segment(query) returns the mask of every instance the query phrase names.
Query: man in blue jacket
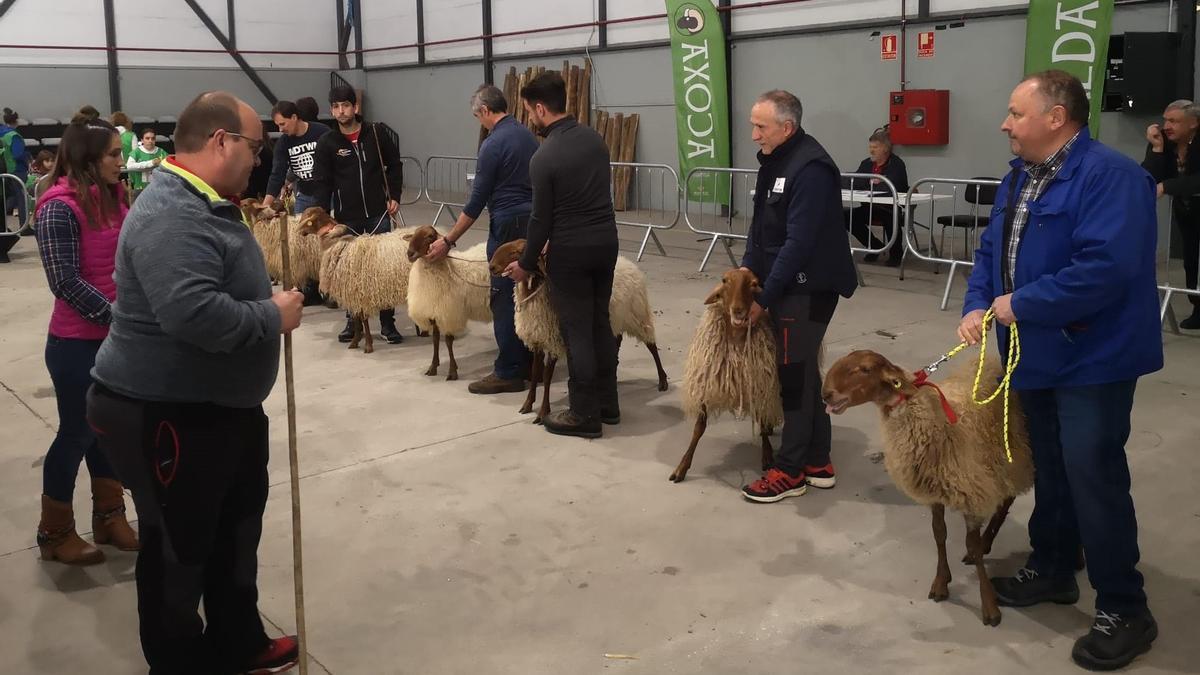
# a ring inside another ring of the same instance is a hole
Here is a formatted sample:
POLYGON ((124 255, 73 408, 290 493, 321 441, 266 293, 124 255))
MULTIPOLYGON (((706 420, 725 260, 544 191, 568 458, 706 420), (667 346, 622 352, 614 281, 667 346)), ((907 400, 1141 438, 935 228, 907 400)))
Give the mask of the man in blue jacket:
POLYGON ((774 89, 761 95, 751 111, 752 139, 761 147, 752 221, 742 265, 757 275, 763 288, 751 310, 751 326, 767 311, 774 325, 784 418, 781 443, 773 465, 760 479, 743 488, 743 496, 752 502, 769 503, 804 494, 808 486, 831 489, 836 484, 831 458, 831 422, 822 402, 819 351, 840 296, 850 298, 858 284, 843 223, 839 169, 823 147, 801 127, 802 109, 799 99, 789 92, 774 89))
MULTIPOLYGON (((525 237, 532 208, 532 190, 529 174, 529 162, 539 146, 532 132, 507 113, 508 103, 501 89, 491 85, 481 85, 471 99, 472 113, 490 133, 479 148, 474 182, 470 197, 451 231, 433 243, 426 258, 435 261, 445 257, 481 214, 485 204, 489 211, 490 221, 486 253, 489 259, 502 244, 525 237)), ((484 395, 523 391, 525 374, 529 371, 531 355, 515 332, 514 281, 508 277, 492 276, 490 302, 498 351, 492 373, 469 385, 469 392, 484 395)))
POLYGON ((1075 643, 1072 656, 1081 667, 1106 670, 1122 667, 1149 648, 1157 633, 1138 570, 1137 528, 1125 450, 1137 377, 1161 369, 1163 361, 1155 276, 1157 226, 1154 181, 1134 161, 1091 139, 1087 127, 1090 103, 1079 79, 1059 70, 1029 75, 1013 92, 1003 129, 1017 158, 998 192, 988 226, 976 253, 958 336, 972 344, 980 340, 985 310, 994 309, 1001 354, 1005 354, 1012 324, 1018 323, 1022 354, 1012 379, 1026 416, 1036 470, 1034 510, 1029 523, 1032 554, 1014 577, 992 579, 1000 605, 1023 607, 1044 602, 1074 604, 1079 596, 1074 570, 1081 544, 1085 552, 1090 582, 1097 591, 1097 616, 1090 632, 1075 643))

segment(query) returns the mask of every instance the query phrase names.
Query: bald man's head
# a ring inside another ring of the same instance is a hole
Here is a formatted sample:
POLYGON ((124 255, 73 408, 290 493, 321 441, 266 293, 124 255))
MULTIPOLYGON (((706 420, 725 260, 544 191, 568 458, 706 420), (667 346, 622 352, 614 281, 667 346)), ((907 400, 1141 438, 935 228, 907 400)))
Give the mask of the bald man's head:
POLYGON ((255 116, 249 106, 228 92, 220 91, 203 92, 190 102, 181 113, 177 123, 174 142, 178 153, 191 153, 200 152, 214 132, 219 129, 241 134, 243 127, 244 110, 249 109, 251 116, 255 116))

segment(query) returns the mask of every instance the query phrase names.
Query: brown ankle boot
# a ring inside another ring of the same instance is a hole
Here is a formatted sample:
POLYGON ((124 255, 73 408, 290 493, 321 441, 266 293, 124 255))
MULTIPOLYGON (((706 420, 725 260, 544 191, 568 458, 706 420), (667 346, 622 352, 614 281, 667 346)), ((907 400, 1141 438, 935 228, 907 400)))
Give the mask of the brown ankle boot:
POLYGON ((117 480, 102 478, 92 478, 93 504, 93 535, 96 543, 112 545, 123 551, 140 551, 140 544, 136 533, 127 521, 122 484, 117 480))
POLYGON ((42 560, 57 561, 70 565, 94 565, 104 561, 104 555, 99 549, 80 538, 76 531, 71 504, 57 501, 43 495, 41 521, 38 527, 37 539, 42 560))

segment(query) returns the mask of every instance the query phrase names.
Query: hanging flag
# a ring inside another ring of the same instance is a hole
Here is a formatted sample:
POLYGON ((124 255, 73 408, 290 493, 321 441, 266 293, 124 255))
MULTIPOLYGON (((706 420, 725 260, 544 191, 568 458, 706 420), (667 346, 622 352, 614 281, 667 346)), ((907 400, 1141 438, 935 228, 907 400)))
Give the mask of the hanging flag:
POLYGON ((1092 137, 1099 137, 1100 117, 1114 4, 1114 0, 1031 0, 1028 14, 1025 62, 1025 74, 1050 69, 1059 69, 1071 73, 1080 79, 1089 96, 1091 106, 1089 127, 1092 137))
MULTIPOLYGON (((674 81, 680 181, 686 181, 687 172, 697 167, 729 167, 730 153, 725 41, 718 13, 710 0, 666 0, 671 46, 671 56, 674 81)), ((715 179, 691 181, 687 188, 691 198, 704 202, 725 205, 729 205, 729 176, 723 173, 715 179)))

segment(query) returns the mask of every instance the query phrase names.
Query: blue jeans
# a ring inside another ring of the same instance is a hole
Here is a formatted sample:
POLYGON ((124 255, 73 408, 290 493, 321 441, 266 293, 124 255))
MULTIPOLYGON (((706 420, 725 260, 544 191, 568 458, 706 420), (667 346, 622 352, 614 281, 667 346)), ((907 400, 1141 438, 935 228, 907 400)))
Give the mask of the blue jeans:
MULTIPOLYGON (((513 295, 514 283, 510 278, 491 276, 490 305, 493 317, 493 329, 498 348, 498 354, 494 363, 494 374, 503 379, 515 379, 524 377, 531 360, 531 354, 515 333, 515 305, 513 295)), ((528 215, 502 216, 491 219, 486 249, 488 260, 502 244, 525 237, 528 220, 528 215)))
POLYGON ((59 424, 57 433, 46 454, 43 469, 43 494, 60 502, 71 503, 81 460, 85 459, 91 476, 102 478, 117 478, 107 458, 98 447, 96 437, 86 419, 86 394, 93 382, 90 373, 102 340, 70 339, 48 336, 45 354, 45 360, 56 395, 59 424))
POLYGON ((1132 429, 1130 419, 1136 379, 1099 385, 1018 392, 1026 415, 1035 466, 1035 507, 1028 526, 1033 550, 1026 565, 1044 576, 1072 577, 1080 544, 1084 549, 1089 580, 1097 592, 1096 608, 1103 611, 1134 615, 1147 610, 1142 574, 1135 568, 1140 558, 1135 511, 1130 492, 1131 481, 1124 447, 1132 429))
POLYGON ((296 190, 295 195, 294 207, 293 210, 296 215, 302 214, 307 208, 318 205, 318 204, 315 198, 297 191, 296 190))

